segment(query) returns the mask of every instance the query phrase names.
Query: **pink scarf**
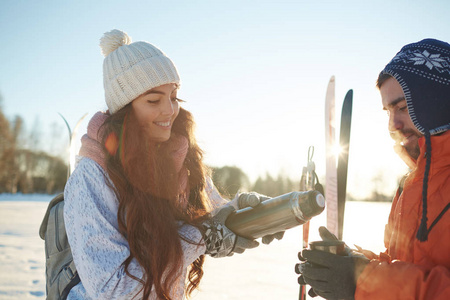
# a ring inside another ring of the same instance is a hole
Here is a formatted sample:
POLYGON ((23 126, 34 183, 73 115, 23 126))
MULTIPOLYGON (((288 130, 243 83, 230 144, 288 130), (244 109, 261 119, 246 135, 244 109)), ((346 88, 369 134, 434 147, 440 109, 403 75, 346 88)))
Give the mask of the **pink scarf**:
MULTIPOLYGON (((100 128, 107 118, 109 116, 102 112, 98 112, 90 119, 87 129, 87 133, 81 139, 82 146, 78 155, 89 158, 97 162, 106 172, 106 162, 104 153, 99 139, 100 137, 99 133, 100 128)), ((172 136, 170 149, 174 164, 179 177, 180 190, 179 199, 181 206, 186 208, 189 194, 188 179, 188 170, 183 166, 189 146, 187 138, 180 136, 172 136)))
POLYGON ((107 118, 109 116, 106 114, 101 112, 97 112, 90 120, 87 128, 87 134, 83 135, 81 139, 81 147, 79 153, 80 156, 88 157, 96 162, 106 171, 106 165, 105 156, 102 148, 98 138, 100 138, 98 134, 101 126, 107 118))

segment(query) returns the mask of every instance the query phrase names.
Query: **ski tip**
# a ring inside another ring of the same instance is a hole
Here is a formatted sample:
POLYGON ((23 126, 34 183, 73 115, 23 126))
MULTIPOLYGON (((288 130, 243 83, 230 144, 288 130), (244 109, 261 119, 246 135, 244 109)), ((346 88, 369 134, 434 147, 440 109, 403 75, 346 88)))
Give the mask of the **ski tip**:
POLYGON ((330 83, 331 82, 335 81, 335 77, 333 74, 330 79, 330 83))
POLYGON ((57 112, 61 118, 65 121, 66 121, 65 117, 59 112, 57 112))
POLYGON ((346 94, 345 98, 343 99, 349 99, 350 101, 353 97, 353 89, 349 89, 347 93, 346 94))

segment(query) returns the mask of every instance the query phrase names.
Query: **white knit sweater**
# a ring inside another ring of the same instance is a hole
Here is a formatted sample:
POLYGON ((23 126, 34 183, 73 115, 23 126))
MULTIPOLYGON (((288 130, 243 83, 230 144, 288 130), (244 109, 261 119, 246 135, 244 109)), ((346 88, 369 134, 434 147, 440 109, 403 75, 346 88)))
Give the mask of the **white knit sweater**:
MULTIPOLYGON (((142 286, 126 274, 122 263, 128 258, 130 252, 128 242, 119 231, 117 218, 118 206, 118 201, 114 193, 108 186, 106 182, 108 176, 96 162, 88 158, 82 158, 67 182, 64 193, 65 200, 64 215, 66 229, 74 260, 81 282, 70 291, 67 299, 132 299, 142 286)), ((187 267, 201 255, 205 253, 205 246, 191 244, 181 240, 184 264, 180 270, 180 276, 172 299, 183 299, 185 290, 185 280, 187 272, 187 267)), ((202 238, 200 231, 193 226, 180 224, 179 232, 189 240, 199 242, 202 238)), ((227 201, 221 197, 209 178, 208 183, 208 193, 215 208, 222 205, 227 201)), ((129 272, 139 278, 143 278, 143 270, 134 258, 128 268, 129 272)), ((153 291, 149 299, 157 299, 153 291)), ((142 299, 142 293, 134 299, 142 299)))

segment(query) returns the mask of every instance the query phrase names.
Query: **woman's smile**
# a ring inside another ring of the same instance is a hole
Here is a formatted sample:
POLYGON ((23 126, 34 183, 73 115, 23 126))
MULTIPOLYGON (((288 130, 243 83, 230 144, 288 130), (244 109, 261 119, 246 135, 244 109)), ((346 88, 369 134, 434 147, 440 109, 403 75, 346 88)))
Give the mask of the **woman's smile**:
POLYGON ((169 121, 161 122, 154 122, 154 124, 156 124, 158 126, 162 127, 166 129, 170 129, 171 128, 171 124, 170 119, 169 121))
POLYGON ((139 123, 145 130, 150 140, 157 142, 162 142, 166 141, 170 138, 172 126, 174 121, 178 115, 180 109, 177 97, 178 85, 174 84, 167 84, 152 89, 140 96, 132 102, 134 112, 139 123))

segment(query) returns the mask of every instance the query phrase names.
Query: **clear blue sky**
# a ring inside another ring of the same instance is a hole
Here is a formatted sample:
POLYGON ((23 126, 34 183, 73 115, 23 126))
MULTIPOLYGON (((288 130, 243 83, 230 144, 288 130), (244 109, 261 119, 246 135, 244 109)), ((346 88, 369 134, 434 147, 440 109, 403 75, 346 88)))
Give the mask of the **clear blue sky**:
POLYGON ((105 109, 102 80, 102 57, 98 43, 103 33, 115 28, 126 31, 135 40, 146 40, 158 46, 175 62, 182 78, 181 98, 188 100, 184 107, 193 112, 197 122, 198 140, 205 151, 207 163, 214 166, 237 165, 253 179, 267 171, 275 176, 280 170, 295 179, 300 177, 301 167, 306 163, 308 145, 316 146, 315 159, 319 176, 324 176, 324 102, 326 86, 331 75, 336 75, 336 104, 340 106, 346 90, 354 89, 354 109, 349 172, 349 192, 359 196, 373 188, 373 176, 379 173, 388 189, 394 188, 396 177, 406 169, 392 151, 386 128, 387 119, 381 110, 380 98, 374 84, 377 74, 404 44, 431 37, 450 42, 450 1, 385 1, 138 1, 5 1, 0 2, 1 69, 0 74, 0 93, 3 98, 3 109, 8 117, 22 115, 30 132, 37 123, 42 134, 41 147, 54 150, 54 143, 65 141, 65 131, 57 142, 49 138, 50 126, 54 123, 64 126, 58 114, 64 114, 72 127, 85 112, 89 119, 96 111, 105 109))

